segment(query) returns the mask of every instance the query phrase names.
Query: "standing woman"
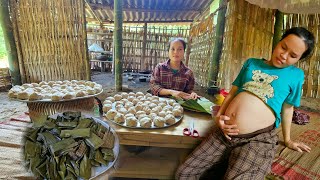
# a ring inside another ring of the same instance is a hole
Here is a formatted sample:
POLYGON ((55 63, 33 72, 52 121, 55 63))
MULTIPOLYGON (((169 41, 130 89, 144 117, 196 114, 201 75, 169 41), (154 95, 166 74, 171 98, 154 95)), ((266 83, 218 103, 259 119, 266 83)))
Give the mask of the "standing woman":
POLYGON ((181 38, 177 38, 169 41, 169 58, 166 62, 158 64, 155 68, 152 74, 150 81, 150 85, 151 91, 153 95, 162 96, 173 96, 177 98, 188 99, 197 99, 198 95, 193 91, 195 80, 192 71, 182 62, 184 58, 184 54, 186 47, 186 42, 181 38))

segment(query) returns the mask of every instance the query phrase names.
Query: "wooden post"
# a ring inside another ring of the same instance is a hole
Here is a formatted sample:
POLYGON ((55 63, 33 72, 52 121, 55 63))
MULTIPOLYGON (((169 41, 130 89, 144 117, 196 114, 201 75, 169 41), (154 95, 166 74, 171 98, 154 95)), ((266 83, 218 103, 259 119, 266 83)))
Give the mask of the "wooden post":
POLYGON ((147 68, 145 57, 146 55, 146 45, 147 41, 146 43, 147 39, 147 23, 144 24, 143 32, 144 30, 143 39, 142 54, 142 58, 140 68, 141 66, 141 70, 146 70, 147 68))
POLYGON ((122 24, 123 20, 122 15, 122 0, 115 0, 114 3, 114 12, 115 16, 114 25, 114 35, 113 33, 114 41, 114 57, 115 75, 115 89, 117 92, 122 90, 122 24))
POLYGON ((0 1, 0 21, 3 31, 5 45, 8 55, 9 68, 11 76, 12 84, 15 85, 21 85, 21 77, 18 57, 17 50, 13 33, 12 23, 10 19, 9 8, 9 2, 10 1, 6 0, 4 1, 0 1))
POLYGON ((222 52, 223 44, 223 40, 225 25, 225 18, 227 6, 227 0, 220 0, 219 2, 219 6, 222 7, 219 11, 218 13, 216 29, 216 33, 214 43, 213 52, 210 66, 209 71, 209 80, 208 85, 209 87, 215 84, 213 83, 216 81, 219 70, 220 60, 222 52))
POLYGON ((275 19, 274 31, 273 40, 272 50, 274 49, 277 44, 280 40, 282 36, 283 32, 282 33, 283 26, 284 14, 278 10, 276 10, 275 19))

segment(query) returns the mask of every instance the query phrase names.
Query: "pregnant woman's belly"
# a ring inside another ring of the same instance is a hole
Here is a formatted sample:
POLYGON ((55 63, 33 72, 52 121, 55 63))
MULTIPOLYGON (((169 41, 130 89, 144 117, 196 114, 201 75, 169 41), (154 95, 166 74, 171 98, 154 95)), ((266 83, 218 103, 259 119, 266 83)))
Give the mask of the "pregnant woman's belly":
POLYGON ((239 130, 239 134, 245 134, 253 132, 270 126, 275 123, 275 116, 272 110, 260 99, 256 96, 248 92, 241 92, 231 101, 228 107, 225 112, 225 115, 229 116, 230 120, 225 123, 228 124, 236 124, 239 130))

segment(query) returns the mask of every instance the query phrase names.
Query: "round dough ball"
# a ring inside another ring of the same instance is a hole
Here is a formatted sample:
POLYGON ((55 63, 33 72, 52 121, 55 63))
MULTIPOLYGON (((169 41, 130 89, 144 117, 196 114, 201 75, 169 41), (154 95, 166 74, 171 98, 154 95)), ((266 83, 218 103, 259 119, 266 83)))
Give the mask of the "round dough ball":
POLYGON ((114 122, 119 123, 124 123, 125 121, 124 115, 120 113, 117 113, 115 117, 114 118, 114 122))
POLYGON ((159 116, 155 113, 150 113, 149 116, 151 119, 154 119, 159 116))
POLYGON ((128 99, 128 101, 132 102, 135 98, 134 96, 129 96, 128 99))
POLYGON ((140 96, 144 97, 144 93, 140 92, 137 92, 136 95, 136 97, 142 97, 140 96))
POLYGON ((133 104, 132 102, 127 102, 124 107, 127 109, 128 109, 135 106, 133 104))
POLYGON ((76 94, 73 92, 69 92, 65 93, 65 95, 63 97, 63 99, 72 99, 76 97, 76 94))
POLYGON ((143 117, 143 118, 139 120, 140 124, 140 127, 149 128, 151 127, 152 123, 151 119, 148 117, 143 117))
POLYGON ((143 106, 141 105, 136 105, 135 108, 136 111, 141 111, 143 108, 143 106))
POLYGON ((122 114, 127 114, 128 113, 127 109, 123 108, 121 108, 117 111, 122 114))
POLYGON ((175 117, 178 117, 182 116, 182 112, 178 109, 173 109, 173 111, 172 112, 175 117))
POLYGON ((135 99, 132 100, 132 102, 135 106, 139 101, 139 100, 135 98, 135 99))
POLYGON ((87 96, 87 93, 84 91, 77 91, 76 93, 76 97, 82 97, 87 96))
POLYGON ((164 111, 162 111, 158 113, 158 116, 163 117, 165 117, 167 113, 164 111))
POLYGON ((154 126, 159 127, 164 127, 165 122, 164 118, 160 117, 158 117, 158 116, 154 118, 153 123, 154 121, 154 126))
POLYGON ((131 116, 134 117, 135 117, 134 114, 130 113, 129 113, 125 115, 124 114, 125 119, 131 116))
POLYGON ((108 100, 112 102, 112 103, 115 102, 115 98, 113 97, 107 97, 106 100, 108 100))
POLYGON ((129 92, 128 95, 134 97, 136 97, 136 94, 133 92, 129 92))
POLYGON ((126 121, 126 126, 132 127, 136 127, 138 123, 136 118, 132 116, 128 116, 130 117, 127 117, 125 121, 126 121))
POLYGON ((103 112, 107 112, 112 109, 112 105, 110 104, 104 104, 103 107, 103 112))
POLYGON ((171 125, 175 123, 176 121, 175 122, 175 117, 171 114, 167 114, 169 115, 166 115, 164 119, 165 119, 165 123, 169 125, 171 125))
POLYGON ((121 94, 122 98, 127 99, 129 95, 127 94, 129 93, 124 92, 122 93, 121 94))
POLYGON ((112 104, 113 102, 109 100, 105 99, 107 100, 103 101, 103 104, 112 104))
POLYGON ((110 109, 106 114, 106 118, 109 120, 113 120, 116 115, 117 115, 117 111, 116 111, 112 109, 110 109))
POLYGON ((175 102, 176 104, 176 101, 172 99, 170 99, 169 101, 168 99, 168 103, 171 107, 175 102))
POLYGON ((144 96, 147 97, 152 97, 152 94, 148 93, 144 96))
POLYGON ((122 96, 118 94, 117 93, 114 97, 114 98, 116 101, 120 101, 122 98, 122 96))
POLYGON ((96 92, 96 90, 90 87, 89 86, 86 90, 87 94, 92 95, 94 95, 96 92))
POLYGON ((44 97, 38 92, 34 92, 29 95, 29 100, 31 101, 36 100, 40 100, 44 97))
POLYGON ((150 109, 152 109, 158 106, 156 105, 158 104, 152 103, 150 103, 149 106, 150 109))
POLYGON ((60 101, 63 97, 65 95, 59 92, 55 92, 57 93, 52 94, 51 99, 53 101, 60 101))
POLYGON ((137 111, 135 115, 138 117, 139 116, 143 114, 145 115, 147 114, 143 111, 137 111))
POLYGON ((142 110, 147 114, 147 115, 151 113, 151 109, 149 107, 145 106, 144 106, 142 110))
POLYGON ((135 107, 130 107, 128 110, 129 113, 136 114, 136 111, 135 107))
POLYGON ((159 106, 163 107, 162 108, 166 106, 168 104, 166 104, 162 102, 161 102, 157 105, 159 106))

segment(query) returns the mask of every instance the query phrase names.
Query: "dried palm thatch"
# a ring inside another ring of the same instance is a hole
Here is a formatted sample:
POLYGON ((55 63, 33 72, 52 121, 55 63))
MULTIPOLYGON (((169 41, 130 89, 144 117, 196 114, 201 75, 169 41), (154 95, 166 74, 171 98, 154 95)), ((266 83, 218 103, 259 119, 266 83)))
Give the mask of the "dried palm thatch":
POLYGON ((90 75, 89 63, 87 58, 84 7, 83 1, 79 0, 56 0, 58 1, 46 0, 39 1, 33 0, 11 0, 10 3, 11 14, 13 22, 14 30, 19 60, 21 74, 23 82, 34 82, 54 80, 62 80, 81 79, 90 80, 90 75))
POLYGON ((285 29, 288 29, 292 27, 302 26, 306 28, 311 31, 314 35, 316 39, 315 49, 314 50, 313 55, 308 58, 304 61, 298 61, 298 62, 297 66, 303 69, 305 74, 305 82, 303 88, 303 96, 305 97, 320 98, 320 54, 319 50, 320 46, 319 40, 320 34, 320 15, 318 14, 302 15, 304 14, 290 14, 286 16, 286 20, 285 29))
POLYGON ((245 61, 246 60, 251 57, 263 58, 267 59, 270 57, 272 48, 273 28, 274 10, 260 8, 243 0, 232 0, 228 2, 224 38, 224 42, 220 64, 220 69, 218 74, 217 85, 226 89, 231 89, 231 84, 236 77, 245 61))

